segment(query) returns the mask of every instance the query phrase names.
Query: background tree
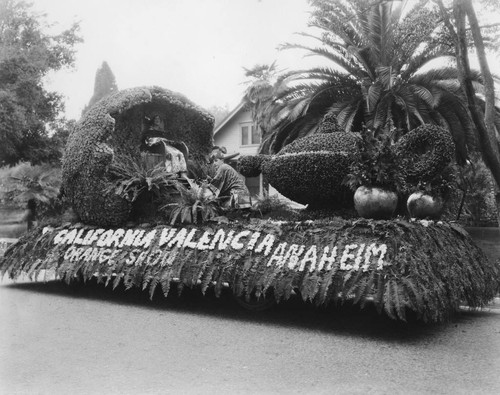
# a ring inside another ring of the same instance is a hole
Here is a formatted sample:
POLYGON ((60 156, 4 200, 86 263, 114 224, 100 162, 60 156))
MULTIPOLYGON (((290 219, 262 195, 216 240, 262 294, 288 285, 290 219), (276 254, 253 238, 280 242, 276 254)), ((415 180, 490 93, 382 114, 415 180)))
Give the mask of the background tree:
POLYGON ((101 66, 101 67, 97 69, 95 77, 94 92, 87 106, 82 110, 82 115, 86 113, 93 105, 106 96, 117 91, 118 91, 115 77, 110 67, 106 61, 104 61, 101 66))
POLYGON ((251 69, 244 68, 245 72, 245 77, 250 77, 244 84, 248 85, 245 91, 244 98, 251 110, 253 120, 260 129, 262 136, 267 135, 270 124, 271 107, 275 96, 275 91, 278 72, 275 61, 271 64, 255 64, 251 69))
POLYGON ((75 24, 60 34, 53 35, 46 32, 48 26, 42 15, 35 14, 28 3, 15 0, 0 0, 0 164, 14 164, 20 161, 29 161, 39 163, 52 160, 59 155, 54 151, 48 134, 47 125, 57 119, 63 108, 62 97, 56 93, 47 91, 43 85, 43 79, 49 71, 56 71, 65 67, 72 67, 74 63, 75 45, 82 40, 78 34, 79 25, 75 24))
POLYGON ((216 128, 227 116, 230 112, 230 110, 227 104, 223 105, 225 106, 212 105, 211 107, 207 108, 207 111, 214 116, 215 120, 214 124, 214 128, 216 128))
POLYGON ((76 124, 76 120, 72 119, 68 119, 61 117, 50 123, 51 134, 50 139, 50 143, 53 150, 58 152, 57 160, 61 159, 66 143, 71 132, 76 124))
POLYGON ((461 86, 468 106, 468 110, 475 126, 479 142, 479 147, 483 160, 490 170, 496 185, 496 198, 498 215, 500 219, 500 122, 500 110, 495 107, 495 94, 494 81, 487 60, 482 32, 471 0, 453 0, 452 8, 447 9, 441 0, 437 0, 444 21, 449 33, 453 39, 461 86), (484 98, 478 97, 473 82, 468 53, 469 44, 467 35, 466 20, 468 19, 474 48, 478 58, 484 88, 479 91, 484 98))

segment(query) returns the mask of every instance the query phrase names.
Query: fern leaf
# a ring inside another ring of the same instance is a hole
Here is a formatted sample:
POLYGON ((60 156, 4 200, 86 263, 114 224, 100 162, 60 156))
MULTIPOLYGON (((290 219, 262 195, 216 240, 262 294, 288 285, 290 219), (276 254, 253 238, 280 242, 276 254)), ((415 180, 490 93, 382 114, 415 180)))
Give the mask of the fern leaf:
POLYGON ((320 288, 320 284, 321 280, 319 274, 314 272, 307 275, 303 281, 300 291, 304 300, 308 300, 313 301, 320 288))
POLYGON ((424 307, 424 304, 423 297, 417 286, 414 283, 409 277, 403 277, 402 280, 403 284, 405 285, 407 289, 411 291, 415 300, 415 304, 414 305, 416 309, 416 311, 422 311, 424 307))
POLYGON ((399 294, 403 287, 399 287, 396 280, 394 279, 389 283, 392 283, 392 293, 394 300, 395 310, 398 317, 402 320, 406 322, 406 313, 405 315, 406 306, 403 299, 402 294, 399 294))
POLYGON ((180 207, 175 207, 172 211, 171 213, 170 224, 173 225, 175 224, 179 215, 180 215, 181 209, 180 207))
POLYGON ((218 277, 215 284, 214 291, 216 297, 220 297, 222 291, 224 276, 224 268, 221 268, 221 270, 219 270, 218 277))
POLYGON ((181 211, 181 222, 184 223, 192 223, 193 221, 190 207, 183 207, 181 211))
POLYGON ((393 311, 395 307, 395 303, 393 295, 391 295, 392 291, 391 283, 392 281, 390 280, 385 283, 384 287, 383 296, 383 303, 384 309, 386 313, 390 318, 395 319, 396 319, 396 316, 395 316, 393 311))
POLYGON ((152 279, 152 276, 149 274, 145 274, 142 281, 142 289, 143 291, 147 288, 149 284, 152 279))
POLYGON ((214 273, 216 269, 216 265, 214 261, 210 262, 211 261, 207 262, 207 269, 203 274, 203 276, 201 285, 201 289, 203 296, 208 288, 208 287, 212 281, 212 278, 214 273))
MULTIPOLYGON (((359 281, 356 286, 356 292, 354 298, 354 303, 357 304, 361 299, 365 300, 367 295, 366 296, 367 285, 369 280, 368 277, 365 277, 359 281)), ((353 289, 352 292, 354 291, 353 289)))
MULTIPOLYGON (((325 303, 330 292, 334 277, 337 275, 337 267, 334 267, 331 271, 326 273, 327 274, 322 274, 322 279, 319 290, 319 294, 318 303, 322 304, 325 303)), ((336 293, 336 290, 332 291, 336 293)))
POLYGON ((167 297, 170 289, 172 276, 172 267, 168 264, 163 270, 161 274, 160 281, 161 286, 164 296, 167 297))
POLYGON ((113 290, 115 290, 118 286, 120 283, 122 279, 122 275, 120 274, 116 274, 114 279, 113 282, 113 290))
POLYGON ((153 300, 154 293, 158 284, 159 284, 159 277, 157 276, 153 276, 151 280, 149 290, 149 294, 150 300, 153 300))
POLYGON ((377 293, 375 299, 376 306, 378 311, 384 306, 384 275, 381 273, 377 273, 378 278, 377 279, 377 293))

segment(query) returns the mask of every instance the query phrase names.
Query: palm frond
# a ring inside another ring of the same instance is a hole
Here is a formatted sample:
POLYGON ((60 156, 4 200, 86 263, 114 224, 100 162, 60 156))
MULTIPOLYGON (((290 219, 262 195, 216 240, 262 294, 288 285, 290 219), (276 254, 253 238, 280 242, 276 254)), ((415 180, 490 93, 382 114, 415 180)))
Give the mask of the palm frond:
MULTIPOLYGON (((274 88, 272 101, 266 109, 266 120, 270 130, 263 138, 261 152, 276 152, 295 138, 314 132, 323 115, 329 112, 336 115, 340 125, 347 130, 358 131, 362 124, 379 129, 396 130, 395 139, 421 124, 436 123, 444 126, 452 132, 457 146, 457 157, 460 162, 467 156, 467 147, 473 147, 474 129, 466 108, 458 77, 458 73, 453 61, 455 53, 439 24, 439 14, 431 7, 423 7, 424 0, 417 2, 375 2, 371 0, 348 2, 341 0, 311 0, 312 9, 310 26, 319 29, 319 33, 302 35, 315 40, 312 46, 285 43, 281 49, 302 49, 309 56, 319 56, 327 61, 327 66, 281 73, 274 88), (437 67, 436 59, 448 61, 447 66, 437 67)), ((484 89, 479 72, 473 72, 473 82, 479 101, 484 89)), ((500 117, 496 126, 500 130, 500 117)))
POLYGON ((268 143, 269 149, 268 153, 277 153, 285 146, 294 140, 312 133, 316 129, 319 122, 323 115, 318 113, 308 113, 305 115, 292 121, 284 122, 273 130, 269 137, 269 141, 268 143))
POLYGON ((362 96, 359 96, 349 101, 341 103, 336 103, 330 107, 330 111, 336 114, 338 124, 345 130, 349 132, 354 131, 358 131, 361 127, 362 122, 356 122, 356 119, 362 118, 364 113, 363 100, 362 96))
POLYGON ((343 69, 348 73, 352 75, 356 76, 360 78, 367 76, 367 73, 361 68, 361 64, 353 61, 352 58, 346 56, 340 53, 333 52, 331 48, 319 47, 312 48, 304 45, 296 44, 288 44, 284 46, 283 45, 283 49, 301 49, 309 51, 306 56, 320 56, 326 59, 339 66, 343 69))

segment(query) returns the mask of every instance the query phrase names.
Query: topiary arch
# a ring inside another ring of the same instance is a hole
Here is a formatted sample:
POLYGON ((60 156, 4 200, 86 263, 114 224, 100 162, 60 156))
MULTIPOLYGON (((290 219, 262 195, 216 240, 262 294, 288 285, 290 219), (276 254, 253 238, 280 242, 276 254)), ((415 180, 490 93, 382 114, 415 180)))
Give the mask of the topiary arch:
POLYGON ((106 190, 110 183, 108 170, 116 155, 129 155, 136 158, 140 158, 140 148, 144 133, 148 130, 153 119, 163 126, 154 133, 170 140, 184 142, 188 147, 191 159, 200 160, 209 153, 213 143, 213 116, 190 101, 182 95, 159 87, 140 87, 120 91, 101 100, 88 111, 77 124, 68 141, 63 159, 63 189, 64 193, 82 222, 102 226, 116 226, 127 221, 131 208, 131 203, 113 193, 106 190))

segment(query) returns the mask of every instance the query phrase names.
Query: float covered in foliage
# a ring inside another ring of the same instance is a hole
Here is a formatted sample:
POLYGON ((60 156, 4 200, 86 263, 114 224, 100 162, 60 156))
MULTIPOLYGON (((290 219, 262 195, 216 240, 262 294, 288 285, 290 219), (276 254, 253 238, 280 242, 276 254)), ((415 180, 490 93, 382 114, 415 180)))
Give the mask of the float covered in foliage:
POLYGON ((454 224, 428 221, 376 221, 363 219, 345 220, 339 218, 334 220, 283 222, 264 220, 236 221, 229 223, 208 222, 204 225, 176 227, 164 225, 123 228, 101 228, 79 224, 37 230, 29 233, 8 249, 0 263, 0 273, 15 279, 23 274, 36 279, 41 271, 54 271, 56 276, 69 282, 82 277, 85 281, 96 275, 97 279, 116 288, 121 282, 127 289, 134 286, 148 289, 151 297, 160 289, 167 295, 172 281, 179 281, 180 287, 200 285, 203 292, 212 284, 217 295, 223 286, 227 282, 237 296, 263 295, 272 289, 277 301, 289 299, 293 291, 298 291, 304 300, 320 305, 351 299, 363 306, 369 299, 392 318, 405 320, 407 310, 414 311, 419 318, 428 321, 444 321, 463 304, 479 308, 490 301, 499 290, 500 274, 497 266, 490 262, 462 228, 454 224))

